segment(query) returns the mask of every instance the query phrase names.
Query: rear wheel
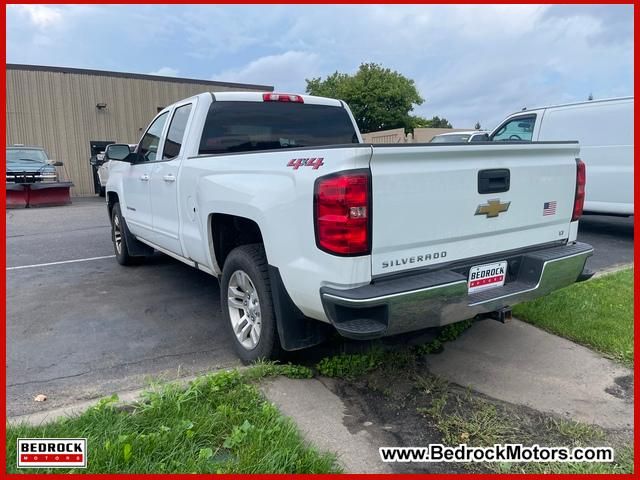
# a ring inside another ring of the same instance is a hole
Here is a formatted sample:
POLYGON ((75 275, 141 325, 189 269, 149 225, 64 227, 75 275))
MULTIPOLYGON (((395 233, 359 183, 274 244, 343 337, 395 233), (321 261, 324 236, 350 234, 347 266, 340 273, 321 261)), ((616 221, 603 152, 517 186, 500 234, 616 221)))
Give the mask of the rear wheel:
POLYGON ((266 257, 263 246, 255 244, 236 247, 228 256, 224 264, 220 287, 223 316, 237 354, 245 364, 261 359, 276 359, 280 352, 280 347, 275 316, 272 305, 270 281, 268 274, 266 257))

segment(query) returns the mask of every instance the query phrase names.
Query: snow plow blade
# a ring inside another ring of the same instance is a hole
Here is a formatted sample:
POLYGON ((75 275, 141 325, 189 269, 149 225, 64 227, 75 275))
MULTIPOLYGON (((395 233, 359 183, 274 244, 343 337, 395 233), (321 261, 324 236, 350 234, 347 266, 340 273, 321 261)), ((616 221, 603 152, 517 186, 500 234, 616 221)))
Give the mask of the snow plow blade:
POLYGON ((64 182, 44 183, 34 183, 29 185, 28 206, 33 207, 58 206, 71 204, 70 189, 74 184, 71 182, 64 182))
POLYGON ((19 184, 12 184, 8 183, 6 186, 6 208, 26 208, 28 204, 28 199, 29 191, 27 185, 19 184))

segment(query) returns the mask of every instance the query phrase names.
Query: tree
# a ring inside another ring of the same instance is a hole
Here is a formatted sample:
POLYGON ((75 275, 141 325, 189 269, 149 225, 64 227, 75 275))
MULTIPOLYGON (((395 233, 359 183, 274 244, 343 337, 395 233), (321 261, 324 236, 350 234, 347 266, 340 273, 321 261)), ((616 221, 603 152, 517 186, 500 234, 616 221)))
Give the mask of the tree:
POLYGON ((417 116, 411 116, 412 123, 411 125, 411 129, 416 128, 453 128, 446 118, 441 118, 437 116, 432 117, 432 119, 427 119, 423 117, 417 116))
MULTIPOLYGON (((307 85, 306 90, 308 94, 343 99, 350 107, 361 132, 365 133, 394 128, 413 129, 419 121, 430 121, 411 115, 414 105, 421 105, 424 101, 417 90, 414 81, 397 72, 373 63, 366 63, 361 65, 354 75, 336 72, 323 79, 319 78, 306 79, 307 85)), ((439 123, 443 120, 448 124, 447 120, 434 117, 439 123)))

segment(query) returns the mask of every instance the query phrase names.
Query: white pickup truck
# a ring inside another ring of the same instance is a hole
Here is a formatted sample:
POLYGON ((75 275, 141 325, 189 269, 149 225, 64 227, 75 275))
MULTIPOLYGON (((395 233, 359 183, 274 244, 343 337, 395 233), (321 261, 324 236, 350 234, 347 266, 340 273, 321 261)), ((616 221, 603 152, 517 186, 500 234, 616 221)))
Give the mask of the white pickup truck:
POLYGON ((244 362, 277 356, 279 349, 294 350, 317 344, 334 331, 353 339, 369 339, 453 323, 479 315, 508 316, 512 304, 535 298, 591 276, 584 267, 593 247, 575 241, 585 193, 585 173, 576 142, 365 145, 350 111, 343 101, 312 96, 268 93, 225 92, 200 94, 165 108, 153 120, 132 154, 128 145, 110 145, 105 154, 113 163, 106 190, 116 260, 124 266, 157 250, 219 278, 222 312, 238 354, 244 362))

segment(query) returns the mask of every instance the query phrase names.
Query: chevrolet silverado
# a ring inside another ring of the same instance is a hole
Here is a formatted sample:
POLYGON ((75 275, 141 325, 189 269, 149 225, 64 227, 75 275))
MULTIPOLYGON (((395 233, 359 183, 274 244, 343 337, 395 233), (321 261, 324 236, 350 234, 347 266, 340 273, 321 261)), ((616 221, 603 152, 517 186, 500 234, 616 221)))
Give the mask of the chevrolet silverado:
POLYGON ((243 362, 275 357, 281 349, 294 350, 317 344, 333 331, 351 339, 371 339, 452 323, 482 315, 503 316, 513 304, 538 297, 590 276, 584 265, 593 248, 576 240, 585 194, 585 171, 576 142, 524 142, 381 145, 364 144, 348 105, 339 100, 302 95, 242 92, 216 92, 197 95, 166 107, 153 119, 133 153, 126 144, 110 144, 104 155, 113 162, 106 191, 116 259, 126 266, 158 250, 218 278, 224 319, 235 349, 243 362))

